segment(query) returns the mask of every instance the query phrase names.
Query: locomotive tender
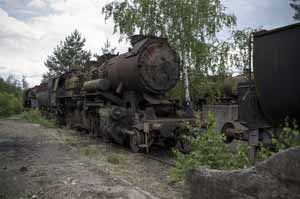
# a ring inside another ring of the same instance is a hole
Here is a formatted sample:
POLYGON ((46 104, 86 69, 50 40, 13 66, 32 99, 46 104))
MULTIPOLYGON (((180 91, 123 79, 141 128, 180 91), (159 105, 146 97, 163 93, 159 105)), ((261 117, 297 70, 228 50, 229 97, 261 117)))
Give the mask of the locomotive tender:
POLYGON ((234 83, 229 87, 225 79, 224 86, 226 91, 231 90, 227 96, 231 99, 218 104, 206 104, 202 106, 203 115, 202 122, 205 125, 207 118, 208 112, 212 112, 216 115, 217 126, 218 130, 226 135, 229 141, 235 138, 248 140, 251 146, 256 146, 260 143, 269 144, 272 136, 281 132, 281 126, 287 117, 294 120, 299 124, 300 120, 300 63, 298 58, 300 50, 300 23, 296 23, 288 26, 267 31, 265 30, 257 32, 253 34, 253 73, 249 72, 248 76, 239 76, 234 78, 234 83), (235 94, 231 94, 233 90, 236 90, 235 94))
POLYGON ((137 152, 143 149, 148 151, 150 146, 155 143, 162 143, 168 147, 175 147, 184 152, 189 150, 183 135, 186 131, 185 126, 186 122, 194 123, 194 118, 192 113, 186 113, 179 110, 177 102, 169 99, 165 96, 166 92, 173 88, 179 79, 180 73, 180 61, 178 56, 174 50, 170 47, 166 39, 152 36, 135 35, 131 37, 132 48, 126 53, 119 55, 106 54, 99 57, 97 61, 92 62, 82 70, 73 70, 60 75, 26 92, 31 96, 25 97, 25 104, 29 107, 37 101, 39 108, 55 114, 60 123, 65 124, 71 128, 85 129, 93 135, 101 137, 105 140, 111 140, 120 144, 124 144, 128 143, 133 152, 137 152))

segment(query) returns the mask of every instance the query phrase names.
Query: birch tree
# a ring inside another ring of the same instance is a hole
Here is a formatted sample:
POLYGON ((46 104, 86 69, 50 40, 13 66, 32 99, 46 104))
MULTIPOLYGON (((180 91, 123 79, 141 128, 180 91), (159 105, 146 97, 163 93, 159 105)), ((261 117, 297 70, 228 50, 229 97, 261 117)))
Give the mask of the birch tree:
MULTIPOLYGON (((235 26, 236 20, 234 15, 226 13, 226 9, 222 4, 220 0, 112 0, 103 7, 102 11, 105 15, 106 19, 112 19, 114 22, 114 32, 122 33, 121 39, 137 33, 142 34, 166 37, 179 54, 181 58, 181 62, 185 91, 185 100, 188 105, 190 103, 189 82, 188 73, 195 70, 203 76, 209 75, 212 71, 219 71, 221 68, 215 68, 216 64, 211 64, 217 53, 221 56, 225 56, 228 52, 221 52, 219 47, 220 43, 216 36, 222 29, 226 27, 230 29, 235 26)), ((221 49, 228 50, 226 48, 221 49)))

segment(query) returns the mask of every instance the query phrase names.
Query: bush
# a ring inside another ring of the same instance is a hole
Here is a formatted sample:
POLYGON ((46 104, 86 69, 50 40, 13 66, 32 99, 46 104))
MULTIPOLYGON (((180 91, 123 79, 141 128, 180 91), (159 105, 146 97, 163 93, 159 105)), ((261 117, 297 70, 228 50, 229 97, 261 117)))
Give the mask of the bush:
POLYGON ((287 117, 285 120, 283 125, 281 125, 281 128, 275 130, 273 134, 272 144, 271 147, 265 146, 263 146, 263 145, 259 147, 258 160, 262 160, 266 159, 275 153, 279 151, 285 150, 292 147, 300 146, 300 132, 299 127, 296 122, 296 120, 292 120, 287 117))
POLYGON ((216 123, 214 118, 212 114, 209 114, 208 124, 208 128, 206 132, 197 137, 188 138, 191 144, 192 150, 189 154, 183 154, 176 150, 174 151, 176 156, 176 165, 172 172, 174 178, 178 180, 183 180, 188 171, 198 168, 202 166, 213 169, 235 169, 244 168, 250 166, 250 161, 248 157, 248 153, 249 149, 247 145, 241 145, 237 146, 237 150, 233 152, 229 149, 229 145, 224 142, 225 138, 223 134, 216 132, 216 123))
POLYGON ((39 111, 40 110, 35 109, 31 109, 27 111, 25 111, 19 115, 19 118, 29 122, 36 123, 48 128, 53 128, 55 127, 55 123, 54 120, 48 119, 45 118, 39 111))
MULTIPOLYGON (((240 169, 248 167, 251 165, 249 157, 249 147, 246 143, 238 145, 236 150, 233 151, 229 149, 229 145, 224 142, 225 138, 223 134, 216 132, 216 123, 213 115, 209 112, 208 119, 208 127, 206 132, 197 137, 190 137, 186 138, 191 142, 192 152, 188 154, 183 154, 176 150, 174 152, 176 156, 176 165, 172 172, 174 178, 181 181, 189 171, 203 166, 212 169, 240 169)), ((259 146, 259 150, 257 160, 261 161, 266 159, 277 152, 291 147, 300 146, 300 133, 299 126, 297 125, 295 120, 291 120, 287 118, 279 131, 279 128, 273 139, 271 147, 263 145, 259 146)), ((196 131, 200 132, 200 128, 196 126, 196 131)), ((193 130, 189 127, 190 131, 193 130)))
POLYGON ((15 95, 4 92, 1 92, 0 95, 0 117, 7 117, 13 114, 16 114, 21 112, 23 108, 22 105, 22 101, 20 97, 15 96, 15 95))
POLYGON ((292 120, 287 117, 285 120, 282 130, 278 133, 275 133, 275 136, 274 143, 277 150, 283 150, 291 147, 300 146, 300 132, 299 127, 296 122, 296 120, 292 120))

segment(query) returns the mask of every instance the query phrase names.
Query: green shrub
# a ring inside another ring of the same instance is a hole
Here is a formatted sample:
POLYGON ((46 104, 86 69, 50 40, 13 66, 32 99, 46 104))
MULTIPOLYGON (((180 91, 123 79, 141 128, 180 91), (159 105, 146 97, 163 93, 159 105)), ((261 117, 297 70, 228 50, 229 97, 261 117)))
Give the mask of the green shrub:
POLYGON ((189 154, 183 154, 176 150, 174 151, 176 156, 176 165, 172 172, 172 175, 175 179, 180 180, 184 179, 185 176, 190 170, 198 168, 202 166, 213 169, 235 169, 244 168, 250 166, 250 162, 248 157, 248 146, 243 144, 237 146, 237 150, 233 152, 229 149, 229 145, 224 142, 225 138, 223 134, 216 132, 216 123, 214 118, 212 114, 209 114, 208 124, 208 128, 206 132, 195 138, 188 138, 191 144, 192 150, 189 154))
MULTIPOLYGON (((206 167, 212 169, 239 169, 248 167, 251 165, 249 157, 249 147, 247 143, 238 145, 235 151, 229 150, 229 145, 224 142, 225 138, 223 134, 216 132, 216 122, 211 112, 208 117, 208 127, 206 132, 195 138, 191 137, 187 138, 191 142, 192 152, 188 154, 183 154, 176 150, 174 152, 176 156, 176 165, 172 172, 173 177, 178 180, 182 180, 189 171, 201 167, 206 167)), ((287 118, 282 126, 281 130, 276 133, 272 141, 271 147, 262 145, 257 148, 259 149, 257 159, 259 161, 265 160, 273 154, 281 150, 284 150, 291 147, 300 146, 300 132, 299 127, 293 119, 292 121, 287 118)), ((195 128, 200 132, 199 127, 195 128)), ((190 132, 192 130, 189 125, 190 132)))
POLYGON ((0 95, 0 117, 7 117, 11 115, 16 114, 21 112, 23 108, 22 105, 22 101, 20 97, 15 96, 15 95, 4 92, 1 92, 0 95))
POLYGON ((277 150, 283 150, 291 147, 300 146, 300 132, 299 127, 296 122, 296 120, 292 120, 287 117, 285 120, 282 130, 280 133, 276 133, 275 138, 273 141, 277 150))
POLYGON ((19 82, 16 78, 11 75, 5 80, 0 77, 0 117, 7 117, 21 112, 23 107, 22 106, 22 90, 19 85, 18 82, 19 82))
POLYGON ((258 160, 262 160, 266 159, 275 153, 279 151, 289 149, 287 148, 293 147, 300 146, 300 131, 299 127, 296 122, 296 120, 291 120, 288 116, 285 120, 283 125, 281 125, 281 128, 275 130, 273 134, 272 144, 271 147, 261 145, 259 148, 258 159, 258 160))

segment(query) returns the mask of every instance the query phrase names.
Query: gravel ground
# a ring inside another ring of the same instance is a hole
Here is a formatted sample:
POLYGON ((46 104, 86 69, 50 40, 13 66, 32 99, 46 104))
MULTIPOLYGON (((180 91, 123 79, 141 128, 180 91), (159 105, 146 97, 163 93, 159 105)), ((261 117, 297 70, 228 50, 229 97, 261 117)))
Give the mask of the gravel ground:
MULTIPOLYGON (((130 152, 122 147, 111 144, 104 143, 88 136, 82 136, 82 133, 65 129, 48 129, 36 124, 29 123, 17 120, 0 120, 0 199, 17 198, 117 198, 140 199, 160 198, 171 199, 182 198, 181 193, 184 187, 173 182, 170 177, 170 173, 171 167, 154 160, 149 159, 140 154, 135 154, 130 152)), ((154 153, 161 153, 162 157, 168 160, 170 156, 164 152, 151 151, 154 153)))

